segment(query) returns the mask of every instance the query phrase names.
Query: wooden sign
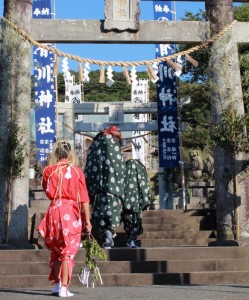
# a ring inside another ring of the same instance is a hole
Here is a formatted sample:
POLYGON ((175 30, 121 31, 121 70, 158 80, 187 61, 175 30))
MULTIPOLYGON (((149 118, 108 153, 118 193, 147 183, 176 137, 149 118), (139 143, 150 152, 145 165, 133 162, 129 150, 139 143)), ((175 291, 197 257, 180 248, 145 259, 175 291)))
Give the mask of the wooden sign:
POLYGON ((134 31, 138 31, 139 29, 139 15, 140 13, 139 0, 105 0, 105 15, 104 30, 109 30, 107 31, 113 30, 124 31, 129 30, 134 31))

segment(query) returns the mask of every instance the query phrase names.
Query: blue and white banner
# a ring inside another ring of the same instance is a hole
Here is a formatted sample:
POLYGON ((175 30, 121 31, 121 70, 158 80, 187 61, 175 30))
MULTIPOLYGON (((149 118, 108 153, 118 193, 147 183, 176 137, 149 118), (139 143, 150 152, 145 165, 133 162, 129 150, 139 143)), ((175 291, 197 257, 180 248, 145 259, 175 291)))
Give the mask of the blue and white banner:
MULTIPOLYGON (((142 164, 146 166, 146 150, 147 144, 143 135, 147 134, 146 133, 145 131, 133 131, 132 134, 132 159, 136 159, 140 161, 142 164)), ((146 103, 149 101, 148 84, 148 80, 144 79, 139 79, 137 83, 133 83, 132 86, 131 102, 134 103, 146 103)), ((134 123, 137 122, 147 122, 149 117, 145 114, 141 114, 135 113, 132 118, 134 123)))
MULTIPOLYGON (((68 103, 73 103, 75 104, 82 103, 82 84, 79 83, 75 83, 75 76, 71 74, 69 70, 68 59, 67 57, 64 57, 62 61, 62 69, 64 78, 65 88, 65 102, 68 103)), ((83 135, 77 133, 74 135, 74 139, 75 151, 79 161, 83 161, 84 157, 84 139, 83 135)), ((82 115, 76 116, 75 117, 75 122, 83 122, 84 118, 82 115)))
MULTIPOLYGON (((157 83, 158 122, 158 132, 159 154, 159 167, 164 168, 168 168, 179 167, 180 156, 179 141, 178 113, 177 104, 177 82, 174 69, 173 69, 165 62, 161 62, 158 67, 158 75, 159 79, 157 83)), ((173 6, 173 1, 153 1, 154 19, 162 22, 175 20, 175 10, 173 6)), ((156 57, 161 57, 171 55, 175 50, 175 45, 167 44, 161 44, 155 46, 156 57)))
MULTIPOLYGON (((35 109, 36 138, 36 159, 44 164, 46 163, 48 154, 51 152, 53 144, 56 139, 55 112, 55 84, 53 75, 54 63, 54 54, 46 50, 39 47, 33 47, 34 80, 35 109)), ((51 0, 33 0, 33 18, 51 19, 51 0)))

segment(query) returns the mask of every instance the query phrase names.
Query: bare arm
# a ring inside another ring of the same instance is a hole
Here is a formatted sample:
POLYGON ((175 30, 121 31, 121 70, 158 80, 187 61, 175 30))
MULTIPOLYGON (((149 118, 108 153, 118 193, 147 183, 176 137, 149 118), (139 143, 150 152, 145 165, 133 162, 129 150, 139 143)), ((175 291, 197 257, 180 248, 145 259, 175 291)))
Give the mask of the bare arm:
POLYGON ((89 202, 82 202, 81 205, 81 212, 84 213, 85 217, 86 225, 86 231, 89 235, 91 234, 92 226, 90 220, 90 209, 89 202))

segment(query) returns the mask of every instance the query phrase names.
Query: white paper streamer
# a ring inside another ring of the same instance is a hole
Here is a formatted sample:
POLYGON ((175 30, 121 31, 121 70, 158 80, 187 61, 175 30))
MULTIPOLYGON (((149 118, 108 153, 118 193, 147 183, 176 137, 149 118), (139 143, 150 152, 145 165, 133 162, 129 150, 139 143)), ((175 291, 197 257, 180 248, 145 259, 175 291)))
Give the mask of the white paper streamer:
MULTIPOLYGON (((183 56, 179 55, 177 57, 177 64, 181 66, 182 66, 183 62, 182 57, 183 56)), ((177 70, 173 73, 178 77, 180 77, 182 73, 182 70, 180 69, 177 70)))
POLYGON ((107 78, 106 85, 110 86, 109 87, 114 83, 113 76, 113 71, 111 66, 108 66, 106 74, 107 74, 107 78))
POLYGON ((85 64, 83 70, 83 82, 89 82, 90 80, 89 76, 88 76, 90 68, 90 66, 88 62, 86 63, 85 64))
POLYGON ((136 72, 136 67, 134 66, 132 66, 132 68, 130 72, 130 76, 132 83, 132 84, 137 85, 138 85, 137 74, 136 75, 137 70, 136 72))
POLYGON ((67 72, 69 71, 68 61, 68 58, 66 57, 62 59, 62 73, 63 71, 64 75, 68 73, 67 72))
POLYGON ((159 63, 155 62, 152 64, 152 68, 154 72, 157 77, 155 80, 150 80, 154 83, 156 83, 158 81, 159 77, 157 75, 159 71, 158 64, 159 63))
MULTIPOLYGON (((78 277, 80 282, 88 288, 90 284, 91 286, 92 284, 92 288, 96 287, 95 286, 95 281, 94 274, 91 274, 90 270, 86 267, 78 273, 78 277)), ((93 273, 97 272, 101 285, 103 284, 103 281, 98 267, 96 267, 95 271, 93 273)))
POLYGON ((183 73, 182 72, 180 69, 174 72, 174 73, 177 77, 181 77, 179 76, 183 73))
POLYGON ((177 58, 177 63, 181 65, 183 64, 182 55, 178 55, 177 58))

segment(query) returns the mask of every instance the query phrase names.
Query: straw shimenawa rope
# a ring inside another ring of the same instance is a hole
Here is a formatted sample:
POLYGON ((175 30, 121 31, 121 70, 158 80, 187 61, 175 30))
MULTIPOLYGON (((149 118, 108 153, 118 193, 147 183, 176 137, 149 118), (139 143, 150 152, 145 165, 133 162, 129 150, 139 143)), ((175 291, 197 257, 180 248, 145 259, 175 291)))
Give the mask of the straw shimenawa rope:
MULTIPOLYGON (((51 46, 44 44, 40 43, 35 40, 26 32, 22 29, 6 18, 2 17, 2 21, 16 31, 33 45, 42 48, 51 52, 55 54, 59 57, 67 57, 68 59, 77 61, 79 63, 85 63, 94 64, 100 66, 102 73, 100 80, 102 82, 104 81, 104 77, 103 72, 104 66, 123 67, 123 70, 126 70, 126 67, 130 67, 134 66, 136 67, 140 66, 145 65, 152 78, 151 70, 148 66, 154 64, 152 63, 168 62, 172 68, 176 69, 181 69, 181 66, 177 65, 173 60, 177 58, 180 54, 181 55, 185 56, 187 60, 195 66, 198 66, 198 62, 191 57, 190 54, 201 49, 205 48, 224 35, 234 26, 237 21, 235 20, 220 32, 210 39, 202 43, 187 50, 172 54, 171 55, 150 60, 134 61, 127 62, 119 61, 106 61, 90 59, 84 58, 67 53, 61 51, 51 46)), ((125 75, 128 81, 129 81, 126 73, 125 75)))

